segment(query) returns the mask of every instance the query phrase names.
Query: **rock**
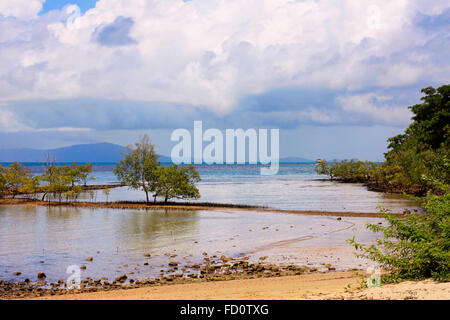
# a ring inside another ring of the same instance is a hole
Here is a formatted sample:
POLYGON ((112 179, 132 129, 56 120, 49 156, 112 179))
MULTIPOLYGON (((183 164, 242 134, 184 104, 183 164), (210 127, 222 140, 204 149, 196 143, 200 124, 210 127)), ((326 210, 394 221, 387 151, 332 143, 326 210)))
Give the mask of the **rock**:
POLYGON ((93 257, 89 257, 84 260, 91 262, 93 261, 93 257))
POLYGON ((127 279, 127 275, 125 274, 124 274, 120 276, 115 279, 116 282, 123 282, 127 279))
POLYGON ((144 257, 151 257, 151 254, 147 253, 146 254, 145 252, 144 257))
POLYGON ((13 275, 18 276, 22 274, 21 272, 14 272, 13 275))
POLYGON ((85 270, 86 268, 85 264, 84 266, 83 264, 80 268, 80 269, 85 270))
POLYGON ((146 263, 143 264, 146 265, 146 266, 150 264, 146 262, 146 263))
POLYGON ((338 222, 339 221, 343 219, 340 217, 337 218, 338 222))
POLYGON ((170 266, 174 267, 178 266, 179 262, 173 261, 171 261, 167 264, 170 266))
POLYGON ((264 257, 260 257, 259 260, 265 260, 269 257, 267 256, 262 256, 264 257))
POLYGON ((46 274, 43 272, 38 272, 38 277, 37 275, 38 279, 45 279, 46 278, 46 274))

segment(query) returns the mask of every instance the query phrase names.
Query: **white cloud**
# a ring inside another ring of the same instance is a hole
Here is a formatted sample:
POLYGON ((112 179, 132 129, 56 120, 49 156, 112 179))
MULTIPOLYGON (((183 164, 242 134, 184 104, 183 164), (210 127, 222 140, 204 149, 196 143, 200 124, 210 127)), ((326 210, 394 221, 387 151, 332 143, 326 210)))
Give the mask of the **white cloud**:
POLYGON ((416 48, 422 48, 433 35, 425 32, 413 23, 417 14, 439 14, 448 7, 437 1, 362 1, 214 0, 194 0, 186 2, 179 0, 102 0, 77 20, 77 28, 68 28, 66 21, 69 15, 63 12, 36 17, 42 1, 33 0, 9 1, 0 0, 0 13, 33 20, 18 22, 0 18, 0 96, 2 100, 91 98, 173 102, 200 106, 221 114, 229 112, 243 95, 260 93, 282 87, 316 87, 353 90, 373 85, 384 86, 402 86, 425 78, 430 81, 448 79, 448 70, 432 63, 428 54, 414 52, 416 48), (127 21, 125 32, 115 32, 116 21, 127 21), (110 40, 108 45, 99 44, 98 33, 110 40), (380 63, 367 63, 372 59, 379 59, 380 63), (107 38, 108 29, 115 33, 107 38), (130 20, 117 20, 120 16, 130 20))
POLYGON ((5 104, 1 103, 0 104, 0 132, 15 132, 25 130, 29 130, 30 128, 24 125, 17 120, 15 114, 5 108, 5 104))
POLYGON ((359 120, 366 118, 367 122, 397 126, 406 125, 410 122, 412 115, 411 111, 405 106, 399 106, 385 105, 390 99, 390 97, 378 96, 373 93, 368 93, 368 94, 339 97, 337 99, 340 104, 343 111, 346 112, 347 117, 353 118, 359 120), (378 106, 374 103, 378 102, 383 102, 383 106, 378 106))
POLYGON ((46 1, 44 0, 0 0, 0 15, 3 15, 5 17, 15 17, 23 19, 30 19, 35 18, 42 8, 42 4, 46 1))

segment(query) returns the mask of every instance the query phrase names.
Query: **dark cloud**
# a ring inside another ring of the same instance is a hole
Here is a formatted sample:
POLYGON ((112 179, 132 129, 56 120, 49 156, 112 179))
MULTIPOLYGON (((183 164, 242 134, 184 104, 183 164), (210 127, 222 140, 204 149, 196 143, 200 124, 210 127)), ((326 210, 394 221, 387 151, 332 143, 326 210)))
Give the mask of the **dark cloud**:
POLYGON ((407 106, 420 102, 420 90, 424 85, 416 88, 408 87, 395 89, 371 88, 367 91, 350 92, 342 90, 298 88, 279 89, 256 95, 249 95, 242 98, 235 109, 224 115, 219 115, 205 108, 190 105, 164 102, 147 102, 123 100, 88 99, 56 100, 28 100, 9 103, 4 108, 14 114, 15 119, 25 126, 36 129, 46 129, 66 127, 75 128, 90 128, 96 130, 130 130, 190 128, 194 120, 202 120, 205 126, 219 128, 273 128, 294 129, 304 125, 322 126, 359 126, 387 125, 401 127, 409 124, 409 118, 398 115, 398 107, 407 110, 407 106), (368 94, 372 95, 366 99, 344 100, 353 96, 364 96, 368 94), (351 104, 349 109, 343 108, 342 99, 351 104), (397 108, 391 115, 390 108, 397 108), (384 113, 383 117, 376 113, 384 113))
POLYGON ((104 46, 123 46, 137 43, 136 40, 129 35, 130 31, 134 24, 133 18, 127 18, 120 16, 115 19, 115 21, 105 26, 99 27, 94 33, 94 38, 96 42, 104 46))

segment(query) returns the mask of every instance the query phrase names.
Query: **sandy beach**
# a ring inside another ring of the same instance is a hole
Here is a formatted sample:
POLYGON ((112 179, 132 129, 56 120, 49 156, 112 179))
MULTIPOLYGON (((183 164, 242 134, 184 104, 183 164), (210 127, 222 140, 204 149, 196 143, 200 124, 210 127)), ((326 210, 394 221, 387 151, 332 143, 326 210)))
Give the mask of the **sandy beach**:
POLYGON ((337 272, 333 273, 322 273, 272 278, 252 279, 169 285, 154 287, 75 294, 70 294, 58 296, 46 296, 32 299, 37 300, 150 300, 219 300, 240 299, 251 300, 255 299, 268 300, 280 300, 284 299, 295 300, 301 300, 310 299, 314 300, 331 299, 390 299, 394 300, 413 299, 441 299, 446 300, 450 299, 450 283, 438 283, 430 280, 418 282, 409 281, 398 284, 391 284, 376 288, 357 289, 361 283, 361 278, 357 277, 351 272, 337 272))

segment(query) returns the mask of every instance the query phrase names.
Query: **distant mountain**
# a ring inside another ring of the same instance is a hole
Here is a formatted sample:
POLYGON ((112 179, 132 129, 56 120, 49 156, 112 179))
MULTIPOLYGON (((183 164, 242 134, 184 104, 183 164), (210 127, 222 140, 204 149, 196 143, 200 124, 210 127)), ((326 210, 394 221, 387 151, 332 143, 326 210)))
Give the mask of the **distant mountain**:
MULTIPOLYGON (((16 149, 0 149, 0 162, 12 162, 16 161, 21 162, 46 162, 49 155, 51 160, 55 159, 58 162, 116 162, 124 158, 123 157, 122 153, 126 152, 126 148, 119 145, 108 143, 98 143, 96 144, 83 144, 54 149, 43 150, 26 148, 16 149)), ((280 159, 280 163, 311 162, 314 160, 296 157, 288 157, 280 159)), ((171 158, 167 156, 160 156, 158 160, 163 163, 172 163, 171 158)))
POLYGON ((0 150, 0 162, 11 162, 15 161, 22 162, 46 162, 49 155, 51 160, 55 159, 58 162, 116 162, 123 158, 122 152, 126 151, 125 147, 119 145, 108 143, 98 143, 96 144, 83 144, 60 148, 44 150, 32 149, 6 149, 0 150))

